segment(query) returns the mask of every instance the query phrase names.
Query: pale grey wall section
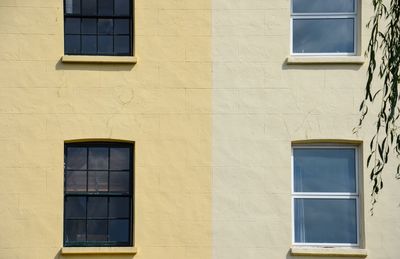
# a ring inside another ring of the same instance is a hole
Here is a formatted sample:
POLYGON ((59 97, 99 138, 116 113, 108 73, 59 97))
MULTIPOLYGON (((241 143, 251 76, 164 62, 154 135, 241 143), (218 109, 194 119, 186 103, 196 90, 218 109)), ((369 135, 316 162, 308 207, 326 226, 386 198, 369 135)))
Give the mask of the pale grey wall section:
MULTIPOLYGON (((363 139, 363 135, 355 136, 351 132, 358 119, 357 111, 363 92, 366 65, 286 65, 285 60, 289 54, 290 26, 289 0, 213 0, 213 129, 213 259, 271 259, 293 258, 288 254, 292 237, 291 206, 291 141, 310 139, 363 139)), ((399 182, 394 182, 392 171, 387 171, 385 190, 376 208, 375 217, 369 217, 369 183, 365 175, 366 222, 366 241, 370 259, 400 259, 397 241, 400 236, 400 207, 399 182)), ((370 15, 370 8, 363 7, 364 22, 370 15)), ((363 43, 367 37, 367 32, 363 30, 363 43)), ((372 128, 373 123, 367 122, 368 127, 372 128)), ((366 128, 361 134, 368 135, 366 128)))

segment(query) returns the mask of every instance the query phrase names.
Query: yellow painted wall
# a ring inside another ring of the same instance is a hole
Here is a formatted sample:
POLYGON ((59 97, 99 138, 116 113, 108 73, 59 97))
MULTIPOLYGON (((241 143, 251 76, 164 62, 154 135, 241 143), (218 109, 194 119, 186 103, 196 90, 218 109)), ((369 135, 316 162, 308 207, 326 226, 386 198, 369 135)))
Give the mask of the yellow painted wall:
MULTIPOLYGON (((60 62, 63 52, 63 0, 0 0, 0 222, 0 259, 89 258, 58 255, 63 242, 63 141, 75 139, 118 139, 135 141, 135 242, 139 252, 134 258, 156 259, 211 258, 211 253, 211 120, 209 115, 211 103, 211 2, 203 0, 135 0, 135 51, 139 60, 136 65, 100 64, 68 64, 60 62)), ((133 256, 104 256, 98 258, 132 258, 133 256)))

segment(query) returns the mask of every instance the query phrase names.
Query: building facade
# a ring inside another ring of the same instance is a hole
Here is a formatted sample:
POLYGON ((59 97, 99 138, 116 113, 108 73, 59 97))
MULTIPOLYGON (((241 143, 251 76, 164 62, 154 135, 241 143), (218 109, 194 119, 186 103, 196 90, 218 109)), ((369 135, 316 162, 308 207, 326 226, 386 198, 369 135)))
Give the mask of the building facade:
POLYGON ((368 118, 358 136, 351 133, 359 118, 358 107, 362 98, 367 66, 363 57, 369 33, 364 26, 373 12, 369 1, 353 0, 324 0, 135 0, 29 0, 0 0, 0 177, 0 258, 43 259, 51 258, 186 259, 335 258, 344 256, 349 258, 396 259, 400 257, 397 242, 400 232, 398 183, 394 179, 395 158, 387 167, 384 177, 385 187, 371 217, 369 170, 366 166, 369 139, 373 131, 373 118, 368 118), (115 207, 127 209, 124 213, 113 209, 114 197, 128 201, 115 207), (314 46, 316 37, 325 40, 314 46), (103 216, 99 216, 103 204, 106 208, 103 216))

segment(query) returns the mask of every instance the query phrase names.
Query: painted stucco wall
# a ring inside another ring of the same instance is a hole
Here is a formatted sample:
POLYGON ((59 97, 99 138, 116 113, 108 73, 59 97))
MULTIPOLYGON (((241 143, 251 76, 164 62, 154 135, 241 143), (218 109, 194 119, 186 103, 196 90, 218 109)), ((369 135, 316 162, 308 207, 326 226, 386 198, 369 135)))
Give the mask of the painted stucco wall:
MULTIPOLYGON (((366 74, 366 65, 343 64, 317 65, 304 64, 288 65, 285 61, 290 54, 290 0, 275 1, 245 0, 213 0, 213 113, 212 117, 213 163, 213 259, 312 258, 290 256, 292 241, 291 181, 291 141, 316 139, 327 140, 360 140, 365 142, 360 148, 364 151, 363 168, 364 190, 361 195, 364 199, 365 241, 369 259, 400 258, 397 240, 400 236, 399 182, 394 180, 394 168, 390 165, 384 175, 385 186, 375 210, 375 216, 369 216, 370 196, 369 172, 365 167, 368 148, 368 139, 374 127, 372 120, 368 120, 358 136, 351 133, 359 118, 358 109, 362 97, 366 74)), ((368 38, 368 32, 364 26, 373 12, 368 0, 363 2, 361 9, 361 45, 363 54, 368 38)))
MULTIPOLYGON (((358 136, 351 134, 358 117, 357 109, 362 96, 366 65, 343 64, 317 65, 304 64, 288 65, 285 61, 290 53, 290 0, 137 0, 135 4, 135 48, 138 63, 134 65, 102 64, 67 64, 60 62, 63 52, 63 13, 61 0, 0 0, 0 259, 17 258, 25 259, 84 258, 89 256, 60 256, 63 234, 63 141, 78 139, 118 139, 135 141, 135 243, 139 253, 134 256, 93 256, 89 258, 187 259, 255 259, 308 258, 291 256, 289 252, 292 238, 291 193, 291 143, 296 140, 327 139, 363 141, 364 200, 365 243, 370 259, 398 259, 400 254, 396 246, 400 235, 399 182, 393 181, 393 163, 385 171, 385 187, 375 208, 375 216, 369 216, 369 185, 365 163, 368 147, 366 141, 371 134, 373 120, 368 120, 358 136)), ((364 50, 368 33, 363 27, 371 13, 371 6, 362 3, 361 46, 364 50)))
MULTIPOLYGON (((117 139, 135 141, 135 243, 139 250, 135 258, 158 259, 211 258, 211 118, 209 114, 211 105, 211 2, 202 0, 137 0, 135 4, 135 49, 139 62, 135 65, 101 64, 65 64, 60 62, 63 52, 63 0, 0 0, 0 9, 0 238, 0 259, 19 259, 88 258, 84 256, 67 257, 59 255, 63 240, 63 141, 75 139, 117 139)), ((89 258, 133 258, 133 256, 94 256, 89 258)))

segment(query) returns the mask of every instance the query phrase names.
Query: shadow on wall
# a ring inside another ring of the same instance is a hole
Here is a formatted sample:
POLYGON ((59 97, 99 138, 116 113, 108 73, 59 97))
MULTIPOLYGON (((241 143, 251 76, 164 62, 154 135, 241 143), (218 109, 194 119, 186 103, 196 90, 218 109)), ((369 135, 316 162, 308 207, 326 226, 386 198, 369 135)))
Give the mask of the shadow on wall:
POLYGON ((360 71, 362 65, 356 64, 305 64, 287 64, 286 59, 282 64, 281 68, 283 69, 281 70, 303 70, 308 71, 306 70, 312 71, 325 70, 329 69, 330 71, 333 70, 337 70, 360 71))
POLYGON ((134 255, 105 255, 107 254, 99 255, 61 255, 61 251, 59 251, 54 257, 54 259, 132 259, 136 256, 134 255))

